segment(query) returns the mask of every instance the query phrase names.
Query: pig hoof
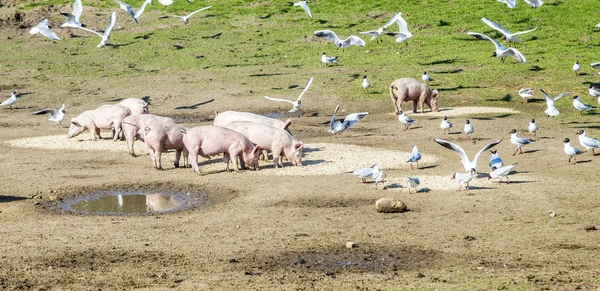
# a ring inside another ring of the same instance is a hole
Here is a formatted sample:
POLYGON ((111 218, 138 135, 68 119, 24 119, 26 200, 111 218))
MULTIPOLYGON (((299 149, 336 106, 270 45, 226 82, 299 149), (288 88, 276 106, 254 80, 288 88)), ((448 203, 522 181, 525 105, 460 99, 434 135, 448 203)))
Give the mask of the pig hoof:
POLYGON ((174 164, 175 168, 179 168, 179 164, 176 163, 174 164))

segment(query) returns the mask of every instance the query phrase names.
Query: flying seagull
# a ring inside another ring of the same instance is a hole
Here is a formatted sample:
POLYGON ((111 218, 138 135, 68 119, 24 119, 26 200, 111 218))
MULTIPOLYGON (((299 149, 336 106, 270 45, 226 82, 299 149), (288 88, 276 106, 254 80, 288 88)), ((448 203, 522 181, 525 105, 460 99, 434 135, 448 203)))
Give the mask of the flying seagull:
POLYGON ((408 25, 406 21, 402 16, 402 12, 398 12, 387 22, 390 23, 395 23, 397 24, 399 29, 398 33, 386 33, 386 35, 397 37, 396 40, 397 43, 401 43, 408 39, 412 37, 413 35, 408 29, 408 25))
POLYGON ((532 94, 533 88, 521 88, 518 92, 522 99, 521 103, 526 102, 524 103, 528 103, 529 98, 534 96, 532 94))
POLYGON ((504 3, 508 6, 507 7, 512 9, 516 7, 516 0, 498 0, 498 2, 504 3))
POLYGON ((540 88, 539 91, 544 95, 546 100, 547 108, 544 112, 546 113, 546 115, 554 117, 558 115, 560 113, 559 112, 554 105, 555 102, 561 98, 566 95, 571 94, 571 92, 566 92, 559 95, 554 98, 552 98, 544 91, 540 88))
POLYGON ((61 104, 63 105, 58 110, 52 109, 47 109, 39 111, 32 113, 35 115, 49 114, 50 116, 49 121, 53 121, 57 123, 59 125, 63 125, 60 123, 64 120, 65 116, 65 104, 61 104))
POLYGON ((302 7, 309 17, 312 18, 312 16, 310 10, 310 9, 307 4, 307 1, 301 1, 293 3, 293 6, 298 6, 302 7))
POLYGON ((133 18, 136 23, 139 23, 138 19, 144 11, 147 4, 150 4, 152 0, 145 0, 140 8, 135 13, 129 4, 122 2, 118 0, 114 0, 120 7, 121 9, 125 11, 133 18))
POLYGON ((474 157, 473 160, 469 160, 469 159, 464 150, 459 146, 453 143, 444 140, 438 139, 434 139, 435 142, 448 149, 452 150, 460 156, 462 165, 466 171, 470 171, 472 169, 477 170, 477 161, 480 155, 485 151, 495 146, 501 142, 501 140, 497 140, 484 146, 474 157))
POLYGON ((34 35, 38 33, 39 33, 48 38, 52 40, 60 40, 60 38, 53 32, 52 32, 48 26, 48 19, 44 19, 38 23, 38 24, 29 30, 30 34, 34 35))
POLYGON ((336 120, 336 114, 339 109, 339 105, 337 105, 332 118, 330 122, 330 127, 329 132, 333 133, 333 134, 346 131, 347 130, 365 116, 369 114, 369 112, 355 113, 347 115, 344 120, 336 120))
POLYGON ((319 30, 314 32, 314 35, 318 37, 323 37, 328 39, 334 42, 335 46, 339 48, 347 48, 351 46, 351 45, 360 46, 365 46, 365 42, 360 37, 353 35, 352 35, 342 41, 333 31, 329 30, 319 30))
POLYGON ((192 12, 187 15, 183 16, 174 15, 162 16, 158 17, 161 18, 170 18, 168 17, 176 18, 180 18, 186 24, 190 23, 189 22, 189 18, 196 13, 207 9, 212 8, 212 6, 207 6, 192 12))
POLYGON ((88 29, 83 27, 78 27, 76 28, 82 29, 86 31, 91 32, 101 37, 101 42, 96 46, 99 48, 105 45, 110 43, 110 33, 115 24, 116 20, 116 12, 112 12, 110 18, 109 23, 103 34, 101 34, 93 30, 88 29))
POLYGON ((523 0, 527 3, 533 8, 537 8, 543 5, 544 1, 542 0, 523 0))
POLYGON ((369 40, 375 40, 379 41, 379 37, 384 34, 388 27, 395 23, 397 23, 398 19, 401 15, 401 13, 397 13, 399 14, 394 14, 388 21, 386 24, 381 27, 377 28, 376 30, 372 30, 358 33, 363 34, 371 35, 371 39, 369 40))
POLYGON ((491 38, 484 34, 473 32, 468 32, 468 34, 477 38, 477 39, 489 41, 493 43, 495 47, 495 51, 493 52, 492 57, 497 57, 503 60, 506 56, 510 56, 514 58, 518 61, 523 63, 527 62, 525 58, 517 49, 513 48, 507 48, 495 40, 491 38))
POLYGON ((80 22, 80 18, 83 10, 81 0, 75 0, 73 6, 73 11, 72 13, 66 12, 60 12, 60 14, 66 17, 66 22, 60 27, 79 27, 86 26, 80 22))
POLYGON ((313 77, 311 77, 306 85, 304 89, 299 96, 296 101, 292 101, 284 99, 272 98, 273 97, 263 96, 267 99, 274 101, 278 101, 291 103, 293 106, 293 108, 287 112, 292 113, 297 112, 299 109, 301 113, 302 102, 301 104, 301 98, 311 85, 313 81, 313 77))
POLYGON ((516 37, 518 35, 528 33, 533 31, 537 29, 537 27, 533 29, 525 31, 521 31, 513 33, 510 32, 505 29, 497 23, 491 20, 484 18, 481 20, 493 29, 503 34, 507 41, 513 42, 517 42, 521 43, 523 41, 522 40, 516 37))

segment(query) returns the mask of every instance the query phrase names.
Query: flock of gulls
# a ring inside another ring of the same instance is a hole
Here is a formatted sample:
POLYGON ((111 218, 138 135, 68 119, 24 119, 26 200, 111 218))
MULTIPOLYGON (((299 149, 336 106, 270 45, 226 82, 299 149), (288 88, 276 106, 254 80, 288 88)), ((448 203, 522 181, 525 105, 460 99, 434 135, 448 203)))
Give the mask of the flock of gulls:
MULTIPOLYGON (((497 178, 501 181, 505 177, 508 184, 508 175, 512 173, 517 163, 505 166, 497 152, 490 149, 501 143, 501 139, 494 141, 484 146, 470 159, 464 150, 457 144, 441 139, 435 139, 436 143, 456 153, 460 158, 465 172, 455 172, 452 177, 459 185, 459 192, 463 186, 468 189, 470 182, 477 177, 477 166, 479 157, 485 152, 491 150, 488 179, 497 178)), ((402 11, 394 14, 384 25, 374 30, 359 32, 363 35, 370 36, 370 40, 378 42, 385 36, 393 36, 398 44, 404 42, 413 36, 406 21, 402 16, 402 11), (397 30, 389 31, 396 24, 397 30)), ((81 0, 74 0, 72 13, 60 12, 67 20, 61 27, 80 29, 99 36, 101 40, 97 47, 102 47, 110 43, 110 34, 116 22, 117 13, 112 11, 106 29, 100 32, 88 28, 81 21, 83 9, 81 0)), ((596 156, 595 149, 600 148, 600 142, 587 136, 583 129, 577 132, 580 145, 586 150, 581 150, 571 145, 569 137, 564 139, 564 152, 569 158, 568 162, 576 164, 576 157, 589 150, 596 156)), ((526 63, 526 57, 514 47, 506 47, 496 40, 484 34, 470 31, 466 33, 480 40, 491 42, 494 46, 492 57, 500 58, 503 62, 506 57, 513 57, 517 62, 526 63)), ((346 49, 352 46, 364 47, 366 43, 360 36, 352 35, 341 39, 333 30, 316 30, 314 36, 328 39, 339 49, 346 49)), ((370 113, 366 112, 348 114, 344 119, 338 119, 337 114, 340 107, 337 104, 329 125, 329 132, 336 134, 346 131, 370 113)), ((532 144, 539 128, 534 119, 531 119, 527 128, 529 139, 518 136, 516 128, 509 132, 511 144, 517 146, 513 155, 523 154, 522 147, 532 144)), ((385 181, 386 175, 376 164, 368 168, 358 169, 351 173, 365 182, 368 177, 374 179, 376 188, 385 181)), ((508 43, 523 42, 516 36, 534 32, 537 28, 512 33, 493 20, 482 18, 483 22, 492 29, 501 33, 508 43)), ((292 107, 288 112, 302 115, 302 98, 313 82, 312 76, 296 100, 290 100, 265 96, 267 100, 290 103, 292 107)), ((556 101, 572 92, 565 92, 551 98, 542 88, 537 89, 545 98, 547 107, 544 113, 550 117, 556 117, 560 113, 555 106, 556 101)), ((118 0, 113 1, 134 20, 137 24, 147 5, 151 4, 153 0, 147 0, 135 11, 130 5, 118 0)), ((49 27, 47 18, 43 20, 29 30, 30 34, 40 34, 52 40, 61 40, 49 27)), ((34 112, 35 115, 50 114, 49 120, 61 124, 65 117, 65 104, 58 109, 48 109, 34 112)), ((419 161, 422 156, 417 147, 413 146, 407 161, 414 170, 413 163, 419 170, 419 161)), ((572 106, 582 114, 594 108, 580 100, 578 96, 573 96, 572 106)), ((179 18, 187 25, 192 15, 213 7, 207 6, 192 12, 184 16, 174 15, 160 16, 160 18, 179 18)), ((534 96, 535 88, 522 88, 517 92, 525 104, 534 96)), ((404 126, 404 131, 417 121, 400 111, 397 118, 404 126)), ((462 130, 468 140, 476 130, 470 120, 466 120, 462 130)), ((450 133, 453 126, 446 116, 439 123, 443 133, 450 133)), ((420 181, 415 177, 406 177, 406 185, 409 190, 418 188, 420 181)), ((12 107, 20 96, 14 91, 10 98, 4 101, 0 105, 12 107)), ((303 9, 311 19, 312 15, 307 1, 300 1, 292 4, 303 9)), ((328 56, 323 51, 321 61, 327 65, 337 62, 337 57, 328 56)), ((543 0, 523 0, 534 9, 543 5, 543 0)), ((600 92, 590 84, 588 94, 600 100, 600 92)), ((516 8, 516 0, 497 0, 512 8, 516 8)), ((425 71, 421 78, 426 85, 433 80, 425 71)), ((365 90, 371 86, 365 74, 361 85, 365 90)), ((577 75, 582 67, 577 60, 572 69, 577 75)), ((173 0, 157 0, 163 5, 171 5, 173 0)), ((600 70, 600 62, 589 65, 600 70)))

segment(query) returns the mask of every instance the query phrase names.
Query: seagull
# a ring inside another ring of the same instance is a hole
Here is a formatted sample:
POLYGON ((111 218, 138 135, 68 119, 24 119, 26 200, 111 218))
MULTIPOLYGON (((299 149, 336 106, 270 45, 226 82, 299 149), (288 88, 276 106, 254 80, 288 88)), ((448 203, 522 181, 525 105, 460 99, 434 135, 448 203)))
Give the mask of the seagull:
POLYGON ((524 103, 528 103, 529 98, 532 97, 533 97, 532 92, 535 89, 533 88, 521 88, 518 93, 522 98, 522 102, 520 103, 526 102, 524 103))
POLYGON ((460 173, 456 172, 452 177, 451 180, 455 180, 459 183, 459 187, 458 191, 461 191, 462 185, 466 183, 465 190, 468 190, 469 182, 473 180, 477 175, 476 170, 473 168, 468 171, 469 172, 464 173, 460 173))
POLYGON ((410 154, 407 161, 406 162, 410 163, 411 170, 413 170, 413 164, 411 163, 415 163, 417 164, 417 168, 419 169, 419 165, 418 162, 421 158, 422 157, 420 152, 418 150, 417 146, 413 146, 410 154))
POLYGON ((405 125, 405 131, 414 123, 416 123, 416 121, 405 115, 403 111, 400 111, 398 116, 398 120, 405 125))
MULTIPOLYGON (((590 66, 595 68, 596 69, 600 69, 600 62, 598 62, 590 64, 590 66)), ((600 23, 595 27, 600 28, 600 23)), ((596 73, 600 75, 600 72, 596 73)))
POLYGON ((13 91, 10 98, 4 101, 0 104, 0 106, 9 106, 12 110, 12 105, 16 104, 17 100, 17 98, 20 96, 15 92, 17 91, 13 91))
POLYGON ((491 155, 489 163, 490 168, 499 168, 503 167, 503 163, 501 159, 497 153, 497 150, 491 150, 491 155))
POLYGON ((527 3, 533 8, 537 8, 543 5, 543 0, 523 0, 527 3))
POLYGON ((590 85, 588 89, 589 96, 590 95, 594 97, 600 97, 600 91, 596 90, 597 89, 592 86, 594 85, 590 85))
POLYGON ((441 123, 440 126, 444 131, 445 134, 446 130, 447 128, 449 133, 450 129, 451 127, 452 129, 452 123, 449 122, 446 115, 444 118, 441 123))
POLYGON ((508 180, 508 175, 517 164, 518 163, 516 163, 503 167, 493 167, 491 172, 490 172, 488 176, 488 180, 492 178, 500 178, 499 182, 503 181, 502 180, 502 177, 506 177, 507 184, 510 183, 509 178, 508 180))
POLYGON ((385 25, 375 30, 368 31, 364 32, 358 32, 361 34, 365 34, 370 35, 372 36, 370 40, 374 40, 377 39, 377 43, 379 41, 379 37, 384 34, 388 27, 393 24, 397 22, 398 18, 401 14, 400 12, 400 15, 396 14, 393 15, 388 21, 385 25))
POLYGON ((413 35, 408 29, 408 25, 406 21, 402 17, 402 12, 398 12, 387 22, 390 23, 397 23, 399 29, 398 33, 387 33, 387 35, 397 37, 396 40, 397 43, 401 43, 408 39, 412 37, 413 35))
POLYGON ((383 171, 380 171, 378 167, 374 167, 373 175, 372 176, 375 181, 375 185, 377 190, 378 188, 378 184, 380 183, 384 184, 383 189, 387 189, 385 187, 385 181, 384 181, 387 175, 387 173, 383 171))
POLYGON ((495 51, 493 52, 492 57, 497 57, 503 60, 506 56, 510 56, 514 58, 518 61, 523 63, 527 62, 525 58, 517 49, 513 48, 507 48, 495 40, 483 34, 474 32, 468 32, 468 34, 477 38, 477 39, 489 41, 493 43, 495 47, 495 51))
POLYGON ((351 46, 351 45, 360 46, 360 47, 365 46, 365 42, 360 37, 353 35, 352 35, 347 38, 343 40, 339 39, 338 37, 333 31, 329 30, 320 30, 314 32, 314 35, 318 37, 324 37, 334 42, 335 46, 339 48, 347 48, 351 46))
POLYGON ((579 72, 581 68, 580 64, 577 60, 573 65, 572 70, 576 73, 574 74, 579 75, 579 72))
POLYGON ((293 3, 293 6, 298 6, 302 7, 309 17, 312 18, 312 16, 309 8, 307 4, 307 1, 301 1, 293 3))
POLYGON ((73 11, 72 13, 66 12, 62 12, 61 10, 60 14, 66 17, 66 22, 60 26, 63 27, 79 27, 86 26, 80 22, 80 18, 83 10, 81 0, 75 0, 73 6, 73 11))
POLYGON ((339 108, 339 104, 334 111, 333 116, 330 122, 330 127, 329 132, 333 133, 333 134, 346 131, 347 130, 365 116, 369 114, 369 112, 355 113, 347 115, 344 120, 336 120, 336 115, 339 108))
POLYGON ((272 98, 267 96, 263 96, 267 99, 274 101, 279 101, 291 103, 293 106, 293 108, 287 112, 292 113, 296 112, 301 109, 302 105, 301 102, 301 98, 311 85, 313 80, 312 76, 308 81, 308 82, 304 89, 301 93, 296 101, 292 101, 283 99, 272 98))
POLYGON ((96 46, 99 48, 105 45, 110 43, 110 33, 115 24, 116 18, 116 12, 112 12, 111 15, 109 23, 103 34, 101 34, 95 31, 82 27, 76 27, 90 32, 91 32, 101 37, 101 42, 96 46))
POLYGON ((362 85, 363 89, 366 89, 370 87, 370 84, 368 80, 367 81, 367 77, 365 74, 363 77, 362 85))
POLYGON ((175 18, 179 18, 184 21, 185 25, 189 23, 189 18, 196 13, 207 9, 212 8, 212 6, 207 6, 192 12, 187 15, 183 16, 174 15, 162 16, 158 17, 161 18, 168 18, 170 17, 175 18))
POLYGON ((516 7, 516 0, 498 0, 498 2, 505 3, 508 7, 512 9, 516 7))
MULTIPOLYGON (((161 5, 166 6, 171 5, 173 2, 173 0, 158 0, 158 1, 161 5)), ((190 3, 192 3, 191 1, 190 3)))
POLYGON ((571 94, 571 92, 566 92, 561 94, 557 96, 553 99, 545 92, 540 88, 539 91, 545 96, 546 100, 547 108, 544 112, 549 116, 555 117, 555 116, 559 115, 559 112, 554 105, 555 101, 559 100, 561 98, 566 95, 571 94))
POLYGON ((574 96, 573 98, 573 102, 572 103, 574 108, 580 111, 580 115, 583 115, 583 111, 586 111, 592 109, 593 107, 584 103, 580 101, 578 96, 574 96))
POLYGON ((53 32, 52 32, 48 26, 48 19, 44 19, 38 23, 38 24, 29 30, 30 34, 34 35, 38 33, 39 33, 48 38, 52 40, 60 40, 60 38, 53 32))
POLYGON ((570 144, 570 139, 568 138, 566 138, 563 140, 564 144, 564 153, 569 156, 569 158, 568 162, 571 163, 571 160, 574 159, 573 165, 577 163, 576 160, 575 156, 582 154, 584 152, 582 152, 578 149, 574 147, 570 144))
POLYGON ((586 134, 584 130, 580 130, 580 131, 576 133, 579 137, 579 141, 582 147, 583 146, 587 152, 590 148, 594 154, 592 155, 596 155, 594 149, 596 148, 600 148, 600 141, 591 138, 586 136, 586 134))
POLYGON ((335 62, 337 62, 337 56, 331 57, 327 57, 325 52, 323 52, 321 59, 321 61, 327 65, 327 64, 331 64, 335 62))
POLYGON ((533 31, 537 29, 537 27, 533 29, 525 31, 521 31, 513 33, 510 32, 505 29, 497 23, 491 20, 482 17, 482 21, 490 27, 495 30, 503 34, 506 40, 510 42, 517 42, 521 44, 522 40, 516 37, 518 35, 528 33, 533 31))
POLYGON ((374 171, 374 167, 378 169, 376 165, 374 165, 368 168, 364 168, 358 169, 352 172, 351 174, 361 178, 362 182, 362 183, 366 183, 366 179, 373 176, 374 171))
MULTIPOLYGON (((412 188, 416 189, 420 184, 420 182, 418 178, 414 177, 406 177, 407 187, 409 191, 409 195, 411 193, 410 190, 412 188)), ((418 192, 417 190, 416 192, 418 192)))
POLYGON ((424 72, 422 76, 422 78, 423 82, 428 83, 434 80, 426 73, 428 72, 424 72))
POLYGON ((145 0, 139 9, 134 13, 134 12, 129 4, 122 2, 118 0, 114 0, 120 7, 121 9, 125 11, 133 18, 135 22, 139 24, 138 19, 144 11, 146 6, 146 5, 150 4, 152 0, 145 0))
POLYGON ((65 104, 61 104, 63 105, 57 110, 53 109, 49 109, 38 111, 33 113, 34 115, 49 114, 50 114, 50 118, 47 120, 56 122, 59 125, 63 125, 60 123, 64 120, 65 116, 65 104))
POLYGON ((535 119, 531 119, 528 126, 528 130, 530 134, 530 138, 532 133, 535 138, 536 136, 537 131, 539 131, 539 128, 535 122, 535 119))
POLYGON ((463 131, 467 136, 469 138, 470 138, 474 131, 474 129, 471 123, 470 124, 470 120, 466 120, 466 122, 464 126, 463 131))
POLYGON ((517 136, 517 131, 514 129, 512 129, 510 133, 511 134, 511 138, 510 139, 511 143, 517 146, 517 149, 513 154, 514 157, 518 151, 521 154, 523 154, 521 147, 525 145, 533 143, 533 141, 528 139, 522 138, 517 136))
POLYGON ((472 169, 477 170, 477 161, 480 155, 485 151, 495 146, 501 142, 501 140, 497 140, 484 146, 474 157, 473 160, 469 160, 464 150, 459 146, 453 143, 444 140, 438 139, 434 139, 435 142, 446 148, 454 151, 460 156, 462 165, 466 171, 470 171, 472 169))

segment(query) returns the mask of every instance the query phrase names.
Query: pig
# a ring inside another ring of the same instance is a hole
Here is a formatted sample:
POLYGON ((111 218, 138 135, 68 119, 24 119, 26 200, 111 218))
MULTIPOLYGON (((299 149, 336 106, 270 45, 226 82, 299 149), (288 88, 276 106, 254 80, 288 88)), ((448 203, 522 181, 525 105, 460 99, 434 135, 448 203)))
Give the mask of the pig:
POLYGON ((132 114, 149 114, 149 110, 148 103, 141 99, 137 98, 127 98, 118 103, 118 104, 126 107, 129 108, 132 114))
POLYGON ((139 140, 144 141, 144 137, 145 127, 151 122, 156 121, 160 122, 164 124, 175 124, 175 121, 171 118, 148 114, 132 114, 124 119, 122 123, 122 127, 123 133, 127 141, 130 155, 134 157, 136 156, 133 148, 134 142, 136 138, 139 140))
POLYGON ((282 161, 284 156, 293 164, 297 166, 302 166, 302 148, 303 144, 293 139, 291 135, 286 131, 263 124, 244 121, 235 121, 226 125, 225 127, 241 133, 249 139, 253 143, 259 146, 263 151, 268 150, 272 151, 273 156, 274 166, 276 168, 283 166, 282 161))
POLYGON ((260 150, 260 146, 255 146, 241 133, 219 126, 210 125, 206 126, 199 126, 189 129, 184 133, 183 142, 188 153, 188 159, 192 166, 194 172, 201 174, 198 164, 198 154, 205 158, 209 158, 214 155, 223 154, 223 160, 226 165, 225 171, 229 171, 229 161, 231 157, 235 172, 239 171, 237 163, 237 158, 239 157, 242 168, 247 164, 254 167, 255 170, 259 170, 258 157, 260 150))
POLYGON ((288 127, 292 124, 292 121, 289 119, 284 122, 279 120, 255 114, 251 113, 244 112, 228 111, 223 112, 215 112, 216 114, 213 124, 219 126, 224 126, 231 122, 236 121, 248 121, 252 122, 265 124, 270 126, 284 130, 289 131, 288 127))
POLYGON ((390 86, 390 94, 395 107, 395 112, 398 116, 402 110, 401 106, 404 101, 413 101, 413 113, 417 113, 417 104, 418 102, 421 113, 423 113, 423 103, 427 104, 433 112, 438 112, 438 90, 432 90, 425 84, 421 83, 415 79, 411 78, 402 78, 394 81, 390 86))
POLYGON ((122 129, 121 125, 124 118, 131 114, 130 110, 127 107, 119 105, 103 105, 94 110, 89 110, 82 113, 76 117, 71 119, 71 123, 68 135, 68 139, 74 137, 80 134, 87 129, 93 134, 93 139, 94 141, 100 138, 100 129, 109 129, 114 130, 116 134, 113 137, 113 141, 117 141, 122 129))
POLYGON ((144 141, 150 152, 150 156, 152 160, 153 164, 156 169, 162 170, 161 157, 162 152, 171 149, 176 150, 176 155, 174 165, 178 169, 182 151, 184 155, 184 166, 187 166, 187 151, 184 146, 183 141, 183 137, 187 129, 175 124, 164 123, 156 119, 147 121, 144 130, 144 141))

